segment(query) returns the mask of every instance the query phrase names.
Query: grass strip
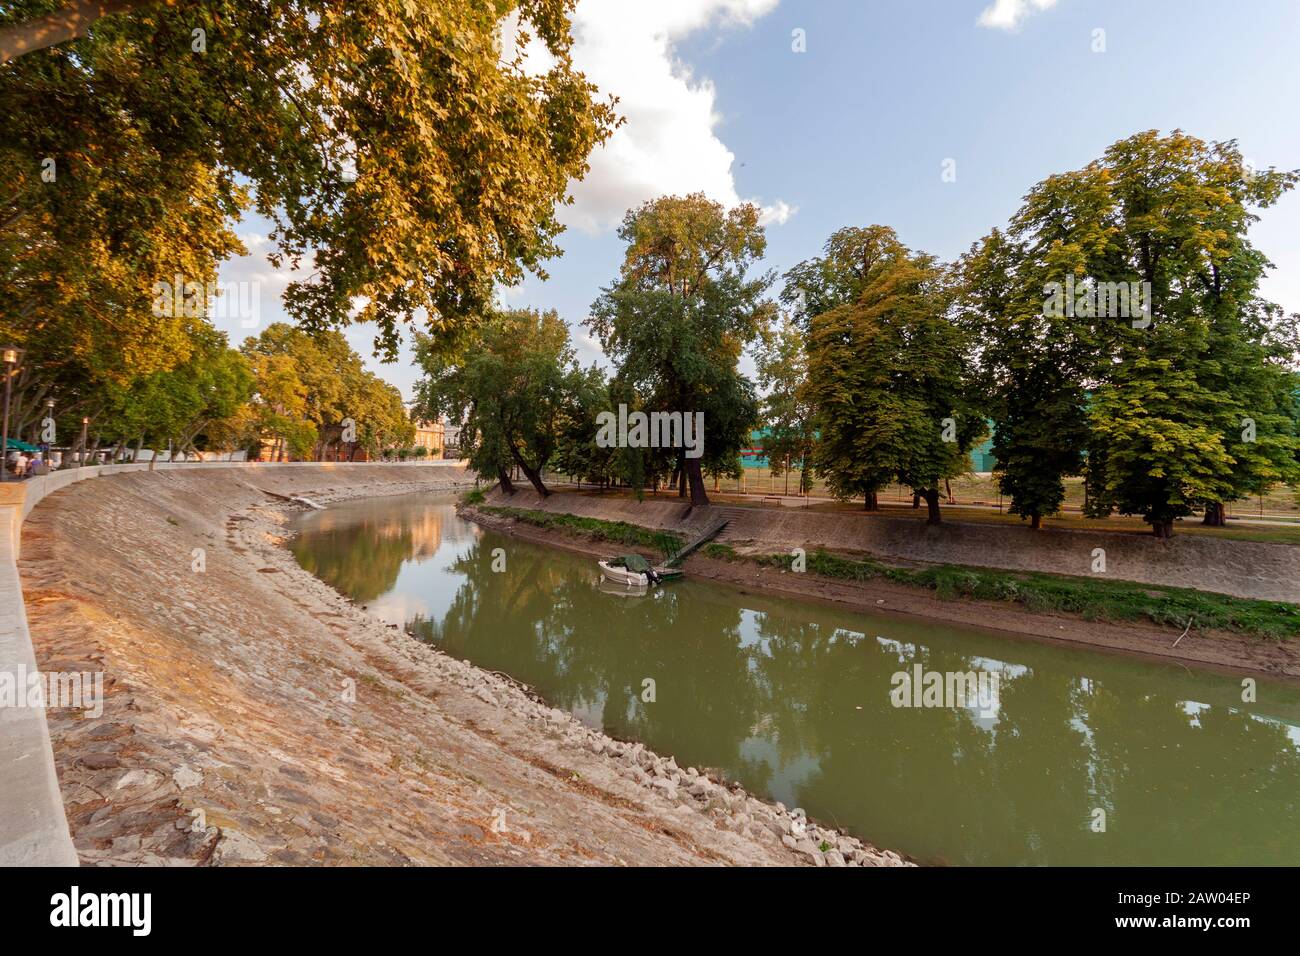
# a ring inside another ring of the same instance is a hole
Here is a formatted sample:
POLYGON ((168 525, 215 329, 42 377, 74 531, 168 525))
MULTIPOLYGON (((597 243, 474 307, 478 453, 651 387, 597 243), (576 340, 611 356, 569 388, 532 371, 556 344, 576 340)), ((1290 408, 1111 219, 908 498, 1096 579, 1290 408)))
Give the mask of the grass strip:
POLYGON ((565 514, 496 506, 480 506, 479 510, 488 514, 510 518, 541 528, 558 530, 589 538, 625 545, 652 548, 667 556, 675 554, 684 545, 684 539, 675 533, 654 530, 631 524, 565 514))

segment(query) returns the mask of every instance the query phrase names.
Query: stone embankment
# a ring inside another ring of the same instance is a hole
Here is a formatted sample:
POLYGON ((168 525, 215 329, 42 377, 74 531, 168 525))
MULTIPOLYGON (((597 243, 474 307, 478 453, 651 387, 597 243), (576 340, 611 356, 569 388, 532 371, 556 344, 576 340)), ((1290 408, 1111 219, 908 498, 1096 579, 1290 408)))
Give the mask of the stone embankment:
POLYGON ((283 546, 293 505, 267 493, 330 502, 354 497, 445 491, 464 483, 464 475, 426 466, 350 465, 121 474, 76 485, 48 499, 26 520, 20 566, 36 660, 44 670, 103 672, 105 692, 102 717, 62 709, 48 711, 50 739, 72 840, 82 863, 119 865, 290 864, 900 865, 901 858, 810 822, 636 744, 615 740, 534 698, 509 679, 457 661, 381 622, 302 569, 283 546))

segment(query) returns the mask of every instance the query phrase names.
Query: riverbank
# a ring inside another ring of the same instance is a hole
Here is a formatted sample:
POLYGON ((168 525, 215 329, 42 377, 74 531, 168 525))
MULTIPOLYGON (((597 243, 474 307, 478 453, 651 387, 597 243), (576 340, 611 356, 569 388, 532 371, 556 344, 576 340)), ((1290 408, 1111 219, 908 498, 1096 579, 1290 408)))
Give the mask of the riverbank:
MULTIPOLYGON (((941 598, 935 591, 879 578, 862 581, 837 579, 812 573, 796 573, 755 559, 768 553, 760 526, 765 511, 746 517, 748 531, 760 540, 731 538, 737 547, 725 547, 732 559, 707 556, 707 549, 689 558, 684 565, 687 574, 774 596, 811 600, 874 613, 913 615, 960 625, 1012 633, 1037 640, 1078 645, 1104 651, 1247 674, 1263 674, 1276 679, 1300 681, 1300 642, 1278 640, 1221 630, 1181 629, 1141 623, 1088 620, 1078 615, 1035 611, 1006 601, 941 598)), ((502 533, 596 557, 606 556, 618 546, 555 528, 545 528, 473 506, 461 507, 463 516, 502 533)), ((660 533, 673 531, 688 537, 712 519, 697 513, 679 524, 661 520, 639 525, 636 503, 612 501, 608 519, 660 533)), ((535 507, 537 498, 522 492, 510 499, 493 492, 488 498, 491 506, 535 507)), ((569 514, 566 502, 548 499, 547 514, 569 514)), ((580 511, 590 521, 593 508, 586 504, 580 511)), ((650 549, 638 548, 648 556, 659 557, 650 549)))
POLYGON ((104 673, 103 716, 91 719, 77 711, 49 710, 49 730, 69 827, 81 863, 122 865, 361 864, 667 865, 898 865, 902 859, 811 823, 804 833, 790 813, 633 744, 616 741, 531 697, 511 681, 452 658, 382 623, 298 566, 284 546, 289 517, 300 508, 271 495, 298 495, 320 502, 456 489, 466 478, 424 466, 346 465, 335 467, 122 474, 77 484, 47 499, 25 522, 20 568, 36 660, 44 671, 104 673))

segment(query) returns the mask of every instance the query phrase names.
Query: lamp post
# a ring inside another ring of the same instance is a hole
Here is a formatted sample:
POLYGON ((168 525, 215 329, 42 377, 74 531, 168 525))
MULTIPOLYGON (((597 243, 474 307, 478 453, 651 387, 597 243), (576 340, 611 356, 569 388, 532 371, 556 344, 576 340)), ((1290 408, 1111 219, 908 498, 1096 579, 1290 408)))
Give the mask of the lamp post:
MULTIPOLYGON (((48 438, 42 442, 44 453, 44 459, 47 474, 51 468, 52 447, 57 438, 52 432, 55 402, 54 398, 50 397, 45 400, 46 418, 51 423, 51 431, 48 438)), ((46 438, 44 431, 44 422, 42 438, 46 438)))
POLYGON ((83 417, 82 422, 80 450, 81 452, 78 467, 84 466, 88 449, 87 434, 89 419, 88 417, 83 417))
POLYGON ((13 347, 6 347, 3 351, 3 360, 5 367, 5 382, 3 416, 3 432, 0 436, 0 482, 7 480, 7 439, 9 424, 12 374, 19 358, 20 350, 13 347))

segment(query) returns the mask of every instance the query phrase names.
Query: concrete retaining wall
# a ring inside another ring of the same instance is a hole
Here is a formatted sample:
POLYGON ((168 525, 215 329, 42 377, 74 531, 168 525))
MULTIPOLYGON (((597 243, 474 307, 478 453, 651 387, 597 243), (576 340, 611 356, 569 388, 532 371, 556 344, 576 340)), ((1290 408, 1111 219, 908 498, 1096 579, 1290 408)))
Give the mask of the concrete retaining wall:
POLYGON ((492 492, 491 503, 627 522, 658 529, 690 530, 704 526, 725 510, 732 519, 719 541, 754 543, 774 553, 799 547, 864 552, 889 560, 984 567, 1090 577, 1095 548, 1105 549, 1105 577, 1214 592, 1246 598, 1300 602, 1300 547, 1186 534, 1162 542, 1150 535, 1049 529, 1035 532, 1026 526, 966 523, 948 518, 937 527, 916 519, 836 512, 812 512, 804 509, 719 507, 696 509, 685 519, 686 505, 675 498, 639 501, 628 497, 556 493, 542 502, 533 491, 519 491, 511 498, 492 492))
MULTIPOLYGON (((416 464, 324 463, 171 462, 92 466, 64 470, 24 481, 0 483, 0 680, 6 675, 15 680, 37 671, 17 565, 23 520, 43 498, 76 482, 123 473, 150 471, 240 469, 278 485, 291 478, 298 484, 322 484, 345 476, 348 482, 374 474, 373 469, 383 469, 384 478, 409 475, 413 481, 436 468, 462 468, 463 462, 440 461, 416 464)), ((44 709, 40 707, 0 707, 0 866, 77 866, 78 860, 68 829, 44 709)), ((25 683, 15 691, 25 694, 25 683)))

